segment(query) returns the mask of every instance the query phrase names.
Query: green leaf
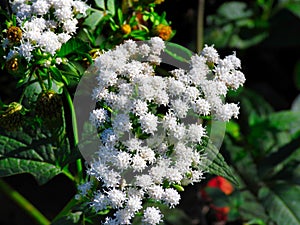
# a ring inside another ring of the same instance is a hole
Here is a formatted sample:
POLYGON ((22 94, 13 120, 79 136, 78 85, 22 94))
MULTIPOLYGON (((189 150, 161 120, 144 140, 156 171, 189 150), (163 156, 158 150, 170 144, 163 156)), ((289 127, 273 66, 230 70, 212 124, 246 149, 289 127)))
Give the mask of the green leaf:
POLYGON ((83 24, 84 25, 89 26, 91 30, 95 30, 98 24, 100 23, 104 16, 104 12, 96 9, 91 9, 91 13, 89 15, 85 20, 83 24))
POLYGON ((8 133, 0 132, 0 177, 23 173, 31 173, 35 177, 39 184, 44 184, 53 177, 61 172, 61 168, 56 165, 56 161, 57 149, 52 145, 53 139, 46 134, 44 134, 37 128, 33 137, 23 131, 17 131, 8 133))
POLYGON ((105 9, 105 4, 104 0, 95 0, 96 6, 102 9, 105 9))
POLYGON ((52 223, 52 225, 68 225, 81 224, 80 221, 82 214, 82 212, 77 212, 73 213, 70 213, 59 219, 52 223))
POLYGON ((229 20, 236 20, 238 19, 250 17, 252 15, 252 11, 248 10, 247 9, 247 4, 243 2, 237 2, 233 1, 231 2, 227 2, 221 5, 217 11, 219 15, 229 20))
POLYGON ((257 166, 261 177, 266 177, 267 179, 271 179, 273 175, 277 173, 283 168, 284 164, 280 165, 286 160, 293 156, 292 155, 297 149, 300 145, 300 137, 290 142, 278 150, 277 152, 273 153, 266 157, 261 160, 257 166))
POLYGON ((294 130, 292 131, 296 132, 300 130, 300 120, 299 111, 282 111, 274 113, 273 113, 269 116, 268 120, 269 119, 270 126, 277 129, 278 130, 284 130, 289 131, 294 130))
POLYGON ((223 156, 219 153, 217 148, 215 146, 210 143, 209 142, 207 146, 205 149, 204 154, 207 156, 203 159, 204 169, 205 170, 207 170, 209 174, 220 176, 224 177, 225 178, 237 186, 239 186, 239 183, 236 178, 232 170, 226 162, 223 156))
POLYGON ((66 133, 64 118, 58 119, 55 122, 47 123, 46 122, 41 125, 33 119, 26 121, 21 130, 10 132, 6 132, 0 129, 0 177, 9 176, 16 174, 29 173, 33 175, 39 184, 44 184, 58 174, 62 172, 62 168, 72 161, 74 161, 81 156, 75 151, 71 151, 68 139, 66 133))
POLYGON ((292 2, 287 4, 286 3, 285 8, 292 12, 295 16, 300 17, 300 6, 299 2, 292 2))
POLYGON ((294 76, 295 84, 298 90, 300 90, 300 62, 299 60, 296 64, 295 68, 294 69, 294 76))
POLYGON ((72 53, 76 54, 81 53, 85 53, 89 51, 90 49, 89 45, 85 42, 81 40, 76 38, 73 38, 69 40, 69 41, 62 45, 62 46, 58 54, 59 57, 65 57, 72 53))
POLYGON ((121 9, 119 7, 118 10, 117 9, 119 23, 121 26, 123 23, 123 13, 121 9))
POLYGON ((107 8, 111 15, 114 16, 115 14, 115 0, 107 0, 107 8))
POLYGON ((50 69, 52 76, 56 81, 61 82, 63 81, 61 72, 60 71, 57 67, 53 66, 52 66, 48 69, 50 69))
MULTIPOLYGON (((180 63, 188 63, 191 58, 193 54, 193 52, 186 48, 180 45, 174 43, 168 42, 167 41, 165 51, 167 54, 168 55, 172 57, 171 59, 170 57, 171 62, 175 60, 179 62, 180 63)), ((186 64, 185 66, 187 66, 186 64)))
POLYGON ((272 187, 266 187, 260 190, 260 197, 265 207, 269 214, 271 219, 277 223, 275 224, 282 225, 300 225, 300 213, 299 215, 300 209, 300 186, 296 185, 291 185, 287 183, 281 183, 277 182, 273 183, 272 187))

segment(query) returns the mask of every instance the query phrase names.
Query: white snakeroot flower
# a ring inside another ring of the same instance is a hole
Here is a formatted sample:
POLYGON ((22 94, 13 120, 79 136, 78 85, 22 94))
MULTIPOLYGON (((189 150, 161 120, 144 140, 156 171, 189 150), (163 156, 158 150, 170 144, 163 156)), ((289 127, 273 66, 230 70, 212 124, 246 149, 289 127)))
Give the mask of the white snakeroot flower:
POLYGON ((205 45, 205 46, 202 51, 201 54, 203 56, 207 59, 207 62, 212 63, 217 63, 219 59, 219 55, 215 48, 213 47, 215 46, 211 46, 205 45))
POLYGON ((155 156, 155 152, 150 148, 145 146, 141 148, 138 152, 139 155, 145 160, 149 163, 151 164, 154 163, 155 159, 156 159, 155 156))
POLYGON ((163 196, 164 192, 164 189, 159 185, 154 185, 149 187, 148 188, 148 193, 150 197, 151 198, 155 200, 161 200, 163 196))
POLYGON ((196 142, 201 143, 202 140, 201 140, 205 135, 206 134, 205 129, 201 124, 197 125, 198 124, 190 124, 188 129, 187 130, 187 136, 191 142, 196 142))
POLYGON ((112 207, 117 208, 123 207, 122 206, 123 204, 126 199, 126 194, 123 192, 117 189, 114 189, 110 190, 106 192, 107 196, 110 201, 112 207))
POLYGON ((97 211, 95 212, 101 211, 107 208, 107 206, 109 206, 110 201, 107 196, 107 195, 104 194, 100 192, 97 192, 94 197, 93 201, 91 202, 91 206, 97 211))
POLYGON ((166 203, 170 205, 170 208, 174 208, 177 204, 178 205, 181 198, 179 194, 175 189, 171 188, 167 188, 164 193, 163 198, 166 203))
POLYGON ((38 0, 35 2, 33 2, 32 6, 33 10, 33 14, 35 14, 41 16, 46 14, 49 10, 51 5, 45 0, 38 0))
POLYGON ((144 211, 143 219, 142 221, 147 224, 150 225, 155 225, 160 223, 161 221, 162 223, 162 217, 163 217, 159 209, 155 207, 147 207, 144 211))
POLYGON ((130 154, 126 152, 120 152, 116 155, 118 156, 115 156, 114 161, 114 165, 121 170, 125 170, 126 169, 130 166, 131 158, 130 154))
POLYGON ((155 131, 157 131, 158 118, 153 114, 151 113, 147 113, 145 114, 140 116, 140 121, 143 132, 151 134, 154 134, 155 131))
POLYGON ((237 104, 231 103, 227 103, 223 105, 220 105, 216 110, 216 118, 222 121, 228 122, 233 116, 233 118, 237 118, 239 113, 239 106, 237 104))
POLYGON ((149 187, 153 185, 153 181, 151 176, 146 174, 141 174, 143 175, 136 176, 136 178, 135 185, 142 188, 143 190, 147 190, 149 187))
POLYGON ((112 126, 115 132, 118 133, 128 132, 132 127, 132 124, 128 115, 126 114, 118 114, 114 119, 113 117, 113 122, 112 126))
POLYGON ((85 3, 84 2, 75 0, 75 1, 72 2, 72 6, 74 7, 75 13, 79 13, 83 15, 84 16, 86 16, 86 12, 89 8, 89 6, 85 3))
MULTIPOLYGON (((13 14, 16 15, 17 26, 21 27, 22 33, 22 38, 19 46, 13 46, 20 49, 20 56, 24 57, 28 62, 32 60, 35 54, 31 54, 28 52, 33 52, 38 49, 45 53, 52 55, 52 56, 60 50, 62 44, 67 42, 76 32, 77 27, 76 26, 78 22, 76 17, 79 13, 86 17, 86 12, 89 7, 84 1, 76 0, 37 0, 31 1, 16 0, 12 1, 8 1, 13 14), (31 46, 27 45, 23 46, 21 45, 28 42, 31 46)), ((10 45, 4 45, 5 49, 11 47, 10 45)))
POLYGON ((136 195, 131 195, 133 196, 128 197, 128 199, 126 203, 126 208, 129 212, 134 213, 138 212, 142 207, 142 200, 140 196, 136 195))
POLYGON ((138 155, 135 155, 132 159, 132 165, 133 171, 137 171, 140 172, 144 170, 147 166, 147 161, 145 159, 138 155))
MULTIPOLYGON (((95 207, 97 211, 110 207, 114 209, 112 218, 107 218, 104 224, 116 225, 125 224, 131 224, 137 213, 142 213, 143 203, 151 199, 162 203, 172 208, 179 204, 180 194, 174 189, 172 185, 187 185, 202 181, 204 170, 205 146, 204 137, 208 140, 205 124, 213 119, 227 121, 238 116, 239 110, 238 104, 226 102, 226 95, 229 90, 233 90, 243 85, 245 79, 240 69, 240 62, 235 54, 221 59, 213 46, 205 46, 202 54, 192 56, 187 70, 175 69, 167 75, 161 76, 155 72, 154 68, 162 61, 161 54, 165 47, 164 41, 157 37, 138 45, 133 41, 126 41, 112 50, 105 52, 96 58, 93 68, 97 77, 97 85, 92 94, 93 99, 109 108, 110 113, 100 112, 93 113, 92 123, 98 128, 101 144, 87 173, 99 180, 100 191, 93 194, 98 197, 91 200, 91 206, 95 207)), ((156 207, 149 207, 144 210, 143 223, 152 225, 162 222, 162 215, 156 207)), ((51 0, 56 7, 59 3, 55 0, 51 0)), ((71 35, 69 30, 63 34, 71 35)))
POLYGON ((171 102, 171 106, 175 114, 180 118, 185 118, 187 116, 188 108, 187 102, 180 99, 176 99, 171 102))
POLYGON ((67 42, 71 37, 72 36, 66 33, 61 33, 57 35, 58 39, 59 42, 62 43, 62 44, 67 42))
POLYGON ((210 114, 211 107, 208 101, 202 98, 197 99, 194 103, 193 101, 192 105, 194 112, 198 113, 198 114, 206 116, 210 114))
POLYGON ((66 33, 71 34, 75 34, 76 32, 78 21, 77 19, 70 19, 66 20, 63 24, 63 29, 66 33))
POLYGON ((89 181, 89 182, 84 183, 79 185, 77 188, 79 192, 80 193, 76 195, 75 198, 78 200, 82 197, 86 195, 90 190, 92 186, 92 182, 89 181))
POLYGON ((106 110, 101 108, 99 109, 93 110, 90 114, 90 120, 92 123, 93 124, 97 127, 98 127, 102 126, 104 122, 108 119, 108 115, 106 110))
POLYGON ((140 116, 145 115, 148 111, 148 106, 147 102, 143 101, 139 99, 135 100, 134 101, 132 111, 138 116, 140 116))
POLYGON ((23 43, 22 43, 19 48, 19 54, 22 56, 29 62, 33 56, 32 53, 32 52, 34 49, 34 48, 31 43, 27 42, 23 43))
POLYGON ((39 39, 38 42, 39 47, 44 50, 44 51, 49 53, 52 55, 53 55, 57 52, 56 51, 60 49, 62 44, 59 42, 58 37, 54 32, 50 31, 43 32, 39 39))

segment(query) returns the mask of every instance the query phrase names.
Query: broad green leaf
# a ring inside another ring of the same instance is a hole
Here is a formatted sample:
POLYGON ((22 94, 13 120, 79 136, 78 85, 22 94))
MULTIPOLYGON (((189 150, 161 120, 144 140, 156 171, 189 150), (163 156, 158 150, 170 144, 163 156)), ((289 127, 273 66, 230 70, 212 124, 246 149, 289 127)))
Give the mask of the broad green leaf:
POLYGON ((220 176, 224 177, 225 178, 237 186, 239 185, 239 183, 236 178, 232 170, 228 164, 226 162, 224 158, 215 146, 210 143, 209 142, 204 151, 204 153, 206 156, 203 160, 204 170, 207 170, 209 174, 220 176))
POLYGON ((260 197, 265 207, 269 214, 271 219, 277 223, 275 224, 282 225, 300 225, 300 213, 299 215, 300 209, 300 186, 296 185, 291 185, 287 183, 281 183, 277 182, 272 184, 272 187, 266 187, 260 190, 260 197))
POLYGON ((61 172, 61 168, 66 165, 67 162, 70 162, 71 154, 69 145, 64 133, 64 128, 58 128, 54 131, 50 132, 46 132, 36 126, 34 129, 30 126, 24 127, 21 131, 8 132, 0 131, 0 177, 9 176, 22 173, 29 173, 33 175, 39 184, 43 184, 61 172))
POLYGON ((85 25, 89 26, 91 30, 95 30, 95 29, 100 22, 103 18, 104 16, 104 12, 96 9, 93 9, 89 15, 85 20, 83 24, 84 25, 85 25))
MULTIPOLYGON (((262 221, 266 221, 268 220, 268 216, 265 211, 264 206, 258 201, 257 197, 252 194, 249 190, 247 186, 244 186, 240 188, 246 191, 236 192, 233 193, 234 200, 239 201, 241 202, 235 203, 236 205, 237 203, 237 209, 240 216, 245 220, 249 220, 253 221, 251 224, 260 225, 259 220, 256 220, 258 217, 262 221), (253 222, 255 221, 258 223, 253 222)), ((229 211, 233 210, 232 204, 233 205, 235 204, 233 203, 232 202, 230 206, 231 210, 229 211)), ((246 225, 250 225, 249 222, 244 224, 246 225)))
POLYGON ((295 2, 291 1, 291 3, 285 4, 285 8, 292 12, 295 16, 300 17, 300 6, 299 2, 293 1, 295 2))
POLYGON ((237 2, 233 1, 231 2, 227 2, 221 5, 218 10, 218 14, 225 18, 225 19, 232 20, 236 20, 238 19, 250 17, 253 13, 251 12, 253 11, 247 10, 247 4, 243 2, 237 2))
MULTIPOLYGON (((177 60, 177 63, 184 63, 183 65, 184 67, 188 67, 187 63, 189 62, 193 54, 193 52, 186 48, 180 45, 174 43, 168 42, 166 44, 165 53, 167 53, 167 55, 162 55, 169 58, 168 62, 169 61, 174 64, 177 60), (171 58, 167 57, 170 56, 171 56, 171 58)), ((182 68, 181 66, 180 68, 182 68)))
POLYGON ((284 130, 289 131, 293 130, 293 132, 296 132, 300 130, 300 112, 298 111, 282 111, 274 113, 273 113, 269 115, 269 121, 270 125, 272 128, 276 128, 278 130, 284 130))
POLYGON ((260 177, 266 177, 267 179, 271 179, 271 175, 272 176, 282 170, 284 166, 286 160, 293 157, 293 155, 292 154, 296 152, 300 145, 300 137, 290 142, 278 150, 277 152, 273 153, 266 157, 261 160, 257 166, 259 170, 259 173, 260 177))
POLYGON ((89 52, 90 48, 87 43, 81 40, 76 38, 73 38, 69 40, 69 41, 62 45, 62 46, 58 54, 59 57, 65 57, 70 54, 75 53, 73 54, 84 53, 89 52))
POLYGON ((115 0, 107 0, 107 8, 111 15, 114 16, 115 14, 115 0))
POLYGON ((268 36, 269 35, 268 32, 264 31, 263 31, 258 34, 252 36, 246 39, 241 38, 238 34, 233 34, 228 45, 229 47, 234 48, 245 49, 250 47, 254 45, 256 45, 266 39, 268 36))
POLYGON ((61 173, 61 169, 58 167, 52 164, 43 162, 39 162, 34 160, 30 160, 14 158, 10 157, 11 158, 1 158, 0 161, 0 177, 4 177, 22 173, 29 173, 33 175, 40 185, 44 184, 58 174, 61 173))
POLYGON ((241 93, 239 97, 241 99, 239 99, 241 107, 241 111, 242 117, 246 120, 248 120, 249 125, 253 125, 257 123, 261 123, 262 120, 266 118, 269 114, 273 112, 273 108, 271 106, 263 97, 251 90, 244 88, 241 93))
POLYGON ((103 0, 95 0, 96 6, 102 9, 105 9, 105 1, 103 0))

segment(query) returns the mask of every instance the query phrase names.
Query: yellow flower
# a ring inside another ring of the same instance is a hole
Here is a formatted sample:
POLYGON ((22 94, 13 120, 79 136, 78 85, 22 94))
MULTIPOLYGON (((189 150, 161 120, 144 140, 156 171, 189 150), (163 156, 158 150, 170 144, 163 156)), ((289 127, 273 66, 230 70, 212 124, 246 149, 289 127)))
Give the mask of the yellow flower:
POLYGON ((172 28, 171 27, 167 25, 160 24, 155 27, 155 32, 158 36, 164 40, 169 40, 171 36, 172 32, 172 28))
POLYGON ((129 24, 125 24, 123 25, 122 25, 121 29, 124 34, 126 35, 130 33, 131 32, 131 28, 129 24))

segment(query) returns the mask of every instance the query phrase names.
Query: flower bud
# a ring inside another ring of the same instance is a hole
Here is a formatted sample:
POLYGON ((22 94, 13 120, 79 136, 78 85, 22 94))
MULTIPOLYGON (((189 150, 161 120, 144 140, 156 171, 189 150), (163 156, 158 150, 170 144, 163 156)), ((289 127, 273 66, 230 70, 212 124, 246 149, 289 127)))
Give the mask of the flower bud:
POLYGON ((19 43, 22 37, 22 30, 18 27, 14 26, 10 26, 7 31, 7 36, 8 40, 12 43, 19 43))
POLYGON ((22 126, 24 119, 24 109, 22 105, 16 102, 12 102, 9 106, 4 113, 0 114, 0 126, 6 130, 11 131, 12 131, 16 130, 22 126))
POLYGON ((51 119, 49 120, 56 119, 57 119, 61 117, 62 109, 62 101, 61 96, 54 91, 52 90, 48 90, 48 91, 40 93, 37 99, 35 111, 38 116, 45 119, 51 119))

